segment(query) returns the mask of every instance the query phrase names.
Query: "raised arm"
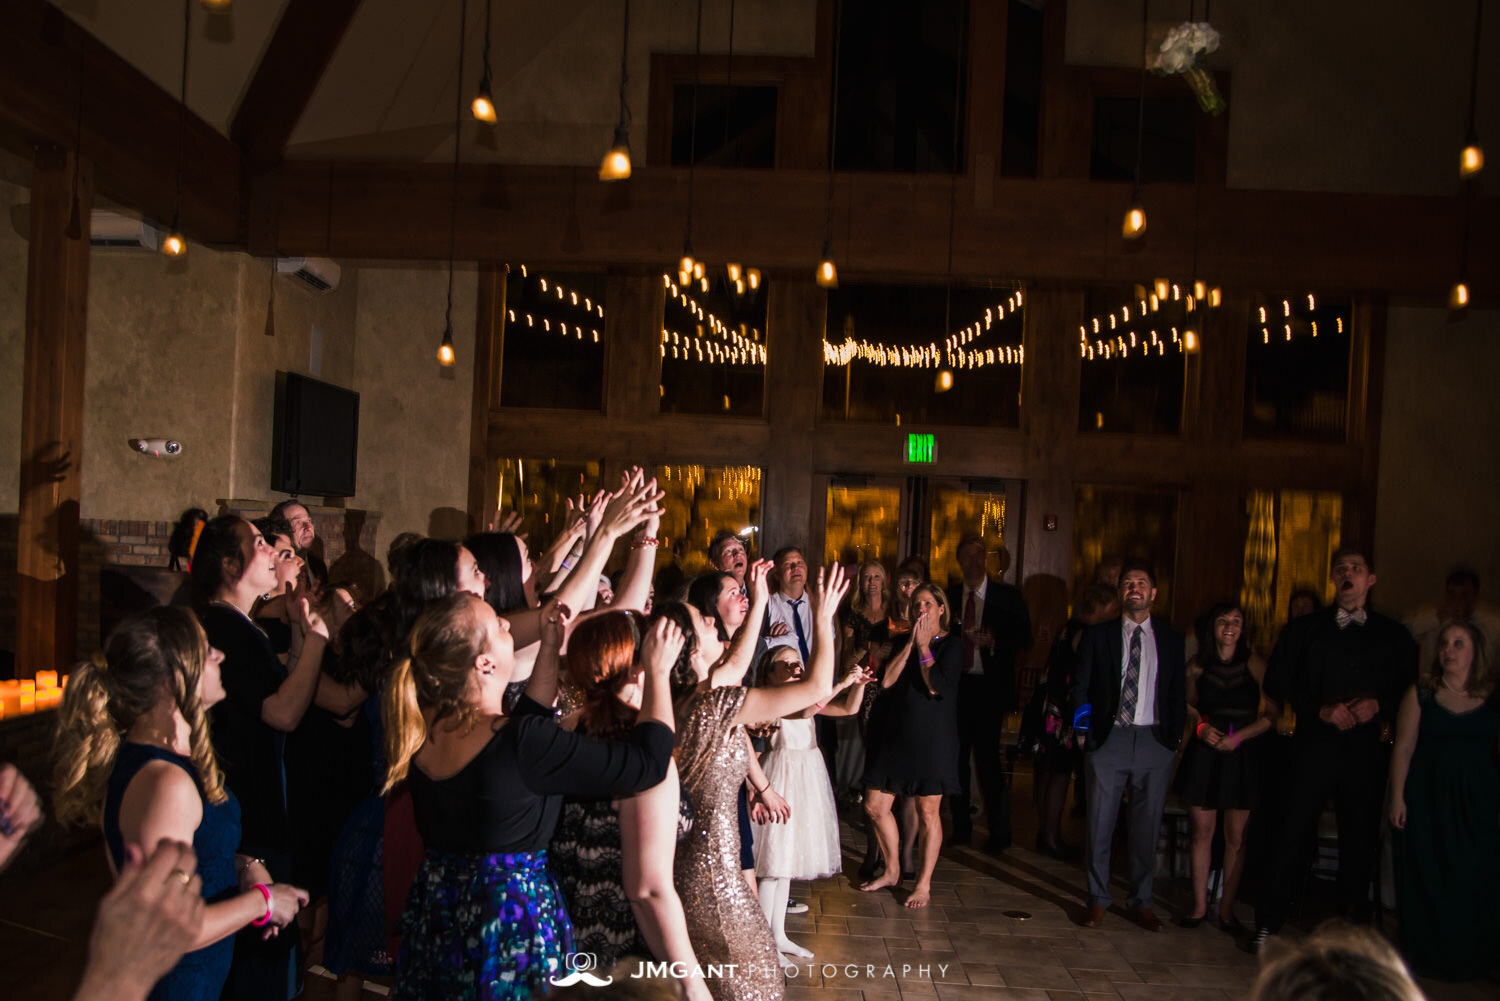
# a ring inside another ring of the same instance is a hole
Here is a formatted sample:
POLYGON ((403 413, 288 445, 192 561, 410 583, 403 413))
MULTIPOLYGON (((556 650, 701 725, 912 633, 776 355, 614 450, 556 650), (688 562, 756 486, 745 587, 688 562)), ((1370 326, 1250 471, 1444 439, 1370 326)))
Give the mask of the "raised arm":
POLYGON ((809 591, 814 621, 814 632, 809 669, 802 680, 785 685, 750 689, 741 706, 737 719, 741 723, 754 723, 785 717, 813 705, 825 704, 833 690, 833 673, 836 656, 836 634, 834 619, 837 609, 849 586, 842 566, 836 563, 819 571, 816 587, 809 591))
POLYGON ((723 659, 710 670, 709 687, 740 684, 751 667, 769 597, 768 575, 773 564, 766 560, 757 560, 746 569, 746 582, 750 603, 745 619, 733 637, 723 659))
POLYGON ((859 664, 855 663, 847 666, 839 682, 835 685, 834 693, 826 703, 824 708, 816 711, 818 715, 833 717, 841 717, 854 715, 858 713, 866 691, 866 686, 878 680, 873 672, 859 664))
POLYGON ((302 635, 300 649, 287 677, 273 694, 261 702, 261 718, 269 727, 284 732, 292 732, 300 723, 317 692, 324 652, 329 638, 329 627, 319 612, 311 606, 310 598, 293 584, 288 584, 287 605, 294 629, 302 635))
MULTIPOLYGON (((648 516, 634 534, 630 555, 625 571, 609 605, 612 610, 627 610, 644 611, 651 589, 659 543, 658 537, 661 513, 659 509, 654 513, 648 516)), ((658 489, 654 478, 645 484, 646 488, 653 491, 658 489)))
POLYGON ((556 703, 558 683, 558 671, 561 647, 569 619, 569 609, 556 599, 547 602, 540 611, 542 630, 535 662, 525 692, 526 696, 542 706, 551 707, 556 703))

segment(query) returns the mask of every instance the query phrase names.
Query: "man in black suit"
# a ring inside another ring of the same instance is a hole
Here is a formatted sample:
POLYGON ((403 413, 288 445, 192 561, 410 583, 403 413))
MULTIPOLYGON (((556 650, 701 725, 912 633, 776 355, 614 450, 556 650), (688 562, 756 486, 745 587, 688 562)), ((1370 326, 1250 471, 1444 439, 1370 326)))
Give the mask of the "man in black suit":
MULTIPOLYGON (((965 648, 965 671, 960 683, 958 709, 960 794, 948 798, 953 821, 950 838, 954 843, 967 844, 972 835, 970 815, 970 756, 972 752, 987 815, 989 834, 983 850, 996 853, 1010 846, 1012 840, 1009 805, 1000 748, 1005 717, 1014 707, 1016 688, 1015 661, 1017 652, 1033 643, 1028 609, 1019 589, 987 576, 987 551, 980 536, 966 536, 960 543, 956 553, 964 582, 947 592, 951 616, 961 625, 965 648)), ((1008 562, 1008 553, 1001 547, 1002 574, 1008 562)))
POLYGON ((1165 927, 1151 908, 1156 846, 1176 748, 1181 740, 1186 720, 1185 655, 1183 638, 1164 620, 1149 615, 1157 593, 1153 570, 1141 561, 1126 561, 1119 581, 1122 618, 1090 626, 1080 643, 1073 687, 1073 704, 1088 714, 1085 762, 1088 810, 1085 860, 1088 884, 1088 909, 1083 926, 1099 927, 1111 902, 1109 887, 1111 843, 1122 794, 1129 787, 1128 839, 1131 891, 1127 904, 1129 917, 1148 931, 1159 932, 1165 927))
POLYGON ((1277 793, 1284 810, 1272 847, 1267 882, 1257 902, 1256 931, 1250 945, 1253 952, 1281 928, 1305 861, 1301 849, 1330 797, 1337 813, 1339 848, 1337 888, 1345 919, 1368 924, 1390 748, 1381 740, 1382 721, 1394 723, 1400 699, 1416 677, 1418 649, 1411 635, 1400 623, 1367 608, 1368 595, 1377 578, 1365 554, 1357 547, 1340 547, 1331 560, 1331 576, 1336 592, 1335 605, 1290 621, 1280 634, 1268 665, 1264 687, 1266 695, 1292 707, 1297 719, 1287 775, 1277 793))

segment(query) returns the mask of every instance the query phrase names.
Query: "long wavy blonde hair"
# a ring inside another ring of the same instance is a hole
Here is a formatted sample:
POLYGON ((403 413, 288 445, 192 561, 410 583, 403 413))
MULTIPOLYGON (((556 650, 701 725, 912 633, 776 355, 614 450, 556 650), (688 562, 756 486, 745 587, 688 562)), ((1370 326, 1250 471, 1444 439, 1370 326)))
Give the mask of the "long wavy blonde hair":
POLYGON ((126 731, 168 696, 190 727, 190 756, 208 802, 223 803, 227 797, 210 739, 207 715, 201 699, 201 681, 209 650, 208 638, 191 610, 177 606, 156 607, 125 620, 111 633, 103 652, 75 668, 61 702, 54 748, 53 796, 55 813, 63 823, 98 824, 102 815, 104 790, 126 731))

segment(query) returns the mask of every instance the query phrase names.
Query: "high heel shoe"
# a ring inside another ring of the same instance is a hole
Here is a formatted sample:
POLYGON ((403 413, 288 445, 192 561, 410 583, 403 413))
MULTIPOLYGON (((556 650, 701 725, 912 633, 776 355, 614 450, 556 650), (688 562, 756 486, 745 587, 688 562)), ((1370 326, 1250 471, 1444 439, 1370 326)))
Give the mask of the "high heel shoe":
POLYGON ((1183 916, 1179 917, 1175 923, 1181 928, 1190 929, 1199 927, 1205 919, 1206 915, 1197 917, 1183 916))

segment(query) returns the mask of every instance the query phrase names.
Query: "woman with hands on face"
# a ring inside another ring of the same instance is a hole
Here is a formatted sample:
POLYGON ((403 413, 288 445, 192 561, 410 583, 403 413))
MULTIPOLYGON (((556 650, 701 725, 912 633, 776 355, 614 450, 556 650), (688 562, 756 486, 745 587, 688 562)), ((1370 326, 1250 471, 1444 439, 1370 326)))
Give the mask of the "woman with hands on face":
POLYGON ((209 737, 207 710, 226 697, 219 670, 224 655, 209 646, 205 633, 188 609, 166 605, 126 620, 111 635, 104 655, 76 670, 61 705, 54 785, 58 816, 62 821, 102 822, 111 865, 120 872, 167 841, 193 844, 198 874, 179 867, 170 874, 184 886, 192 884, 207 904, 187 953, 157 987, 152 997, 216 997, 227 981, 236 932, 253 925, 263 938, 275 938, 309 899, 302 889, 274 882, 260 859, 235 854, 241 840, 239 804, 223 784, 209 737))
POLYGON ((740 840, 735 803, 736 791, 746 779, 752 757, 743 725, 782 718, 827 701, 833 691, 836 644, 834 615, 849 585, 837 564, 819 573, 816 587, 810 589, 814 627, 811 665, 803 678, 779 686, 746 689, 740 685, 763 616, 766 598, 765 567, 756 565, 746 575, 751 594, 751 611, 727 652, 713 624, 693 606, 668 602, 657 613, 683 626, 687 641, 671 676, 680 734, 675 753, 695 815, 694 829, 679 847, 675 864, 676 885, 683 899, 690 935, 701 964, 735 964, 742 975, 709 984, 716 999, 780 999, 783 993, 778 951, 769 924, 746 883, 734 874, 740 867, 740 840))
POLYGON ((914 620, 908 640, 884 668, 882 704, 871 724, 872 736, 863 779, 866 812, 876 833, 884 863, 883 873, 860 887, 871 892, 900 884, 897 826, 891 809, 895 796, 914 797, 918 811, 917 854, 917 880, 904 905, 913 908, 925 907, 930 901, 931 879, 942 844, 941 797, 958 792, 957 693, 963 666, 963 638, 951 636, 948 603, 942 590, 928 583, 915 588, 910 605, 914 620))

